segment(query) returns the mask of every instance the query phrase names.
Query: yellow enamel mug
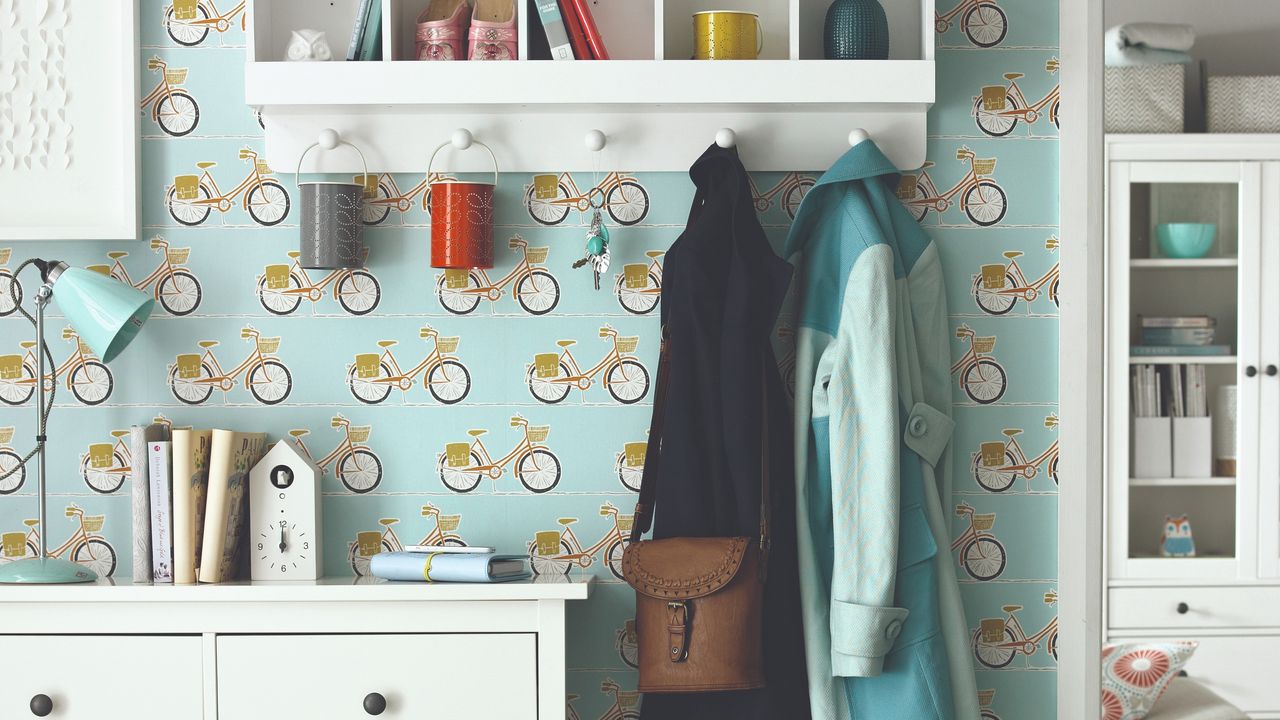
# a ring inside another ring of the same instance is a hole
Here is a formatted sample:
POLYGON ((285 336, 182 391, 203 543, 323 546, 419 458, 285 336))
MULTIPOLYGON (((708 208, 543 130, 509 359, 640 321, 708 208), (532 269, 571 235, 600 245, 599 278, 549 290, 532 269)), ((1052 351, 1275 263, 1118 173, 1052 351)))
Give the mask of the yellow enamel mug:
POLYGON ((705 60, 756 60, 763 49, 764 40, 763 29, 757 14, 748 12, 715 10, 700 12, 693 14, 695 43, 694 59, 705 60))

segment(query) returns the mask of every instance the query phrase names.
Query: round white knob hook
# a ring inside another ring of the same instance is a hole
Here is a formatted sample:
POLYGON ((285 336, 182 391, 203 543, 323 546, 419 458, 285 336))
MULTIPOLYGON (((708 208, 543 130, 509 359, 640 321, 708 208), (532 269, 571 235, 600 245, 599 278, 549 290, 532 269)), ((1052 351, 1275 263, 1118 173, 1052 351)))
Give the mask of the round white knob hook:
POLYGON ((733 148, 737 143, 735 131, 729 128, 722 128, 716 133, 715 140, 716 144, 722 148, 733 148))
POLYGON ((332 150, 336 148, 341 141, 341 137, 337 131, 331 128, 327 128, 320 131, 317 142, 320 147, 325 150, 332 150))
POLYGON ((594 129, 587 132, 584 138, 584 143, 587 149, 592 152, 598 152, 604 149, 607 143, 607 137, 605 133, 597 129, 594 129))
POLYGON ((451 136, 451 144, 459 150, 466 150, 470 148, 474 142, 474 137, 470 131, 464 128, 454 130, 451 136))
POLYGON ((861 128, 856 128, 849 133, 848 140, 851 147, 855 146, 864 141, 868 140, 870 136, 866 130, 861 128))

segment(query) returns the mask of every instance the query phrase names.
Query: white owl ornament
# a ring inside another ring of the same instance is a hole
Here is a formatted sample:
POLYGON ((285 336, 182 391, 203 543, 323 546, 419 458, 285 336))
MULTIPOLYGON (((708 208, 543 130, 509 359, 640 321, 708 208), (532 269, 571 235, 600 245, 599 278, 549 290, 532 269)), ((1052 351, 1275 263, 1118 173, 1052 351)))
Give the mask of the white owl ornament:
POLYGON ((332 59, 332 53, 328 43, 325 32, 313 29, 300 29, 292 32, 291 38, 286 49, 284 61, 328 61, 332 59))

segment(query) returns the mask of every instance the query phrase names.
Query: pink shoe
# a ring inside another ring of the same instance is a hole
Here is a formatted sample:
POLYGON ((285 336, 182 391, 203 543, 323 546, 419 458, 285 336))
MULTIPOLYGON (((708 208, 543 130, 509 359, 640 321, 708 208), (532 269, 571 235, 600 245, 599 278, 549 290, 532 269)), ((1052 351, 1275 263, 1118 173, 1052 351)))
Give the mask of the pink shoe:
POLYGON ((469 33, 469 60, 517 60, 517 38, 516 15, 514 0, 476 0, 469 33))
POLYGON ((471 10, 467 0, 430 0, 429 5, 418 18, 415 51, 418 60, 454 60, 463 58, 465 54, 464 40, 471 10))

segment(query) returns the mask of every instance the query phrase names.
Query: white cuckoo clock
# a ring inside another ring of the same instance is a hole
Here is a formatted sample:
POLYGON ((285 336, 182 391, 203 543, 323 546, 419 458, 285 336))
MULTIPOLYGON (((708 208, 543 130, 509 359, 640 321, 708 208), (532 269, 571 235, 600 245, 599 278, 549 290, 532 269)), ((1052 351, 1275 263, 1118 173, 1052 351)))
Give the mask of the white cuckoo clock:
POLYGON ((251 579, 256 580, 316 580, 322 575, 321 540, 321 470, 305 455, 285 441, 279 441, 250 472, 250 521, 249 544, 251 556, 251 579))

